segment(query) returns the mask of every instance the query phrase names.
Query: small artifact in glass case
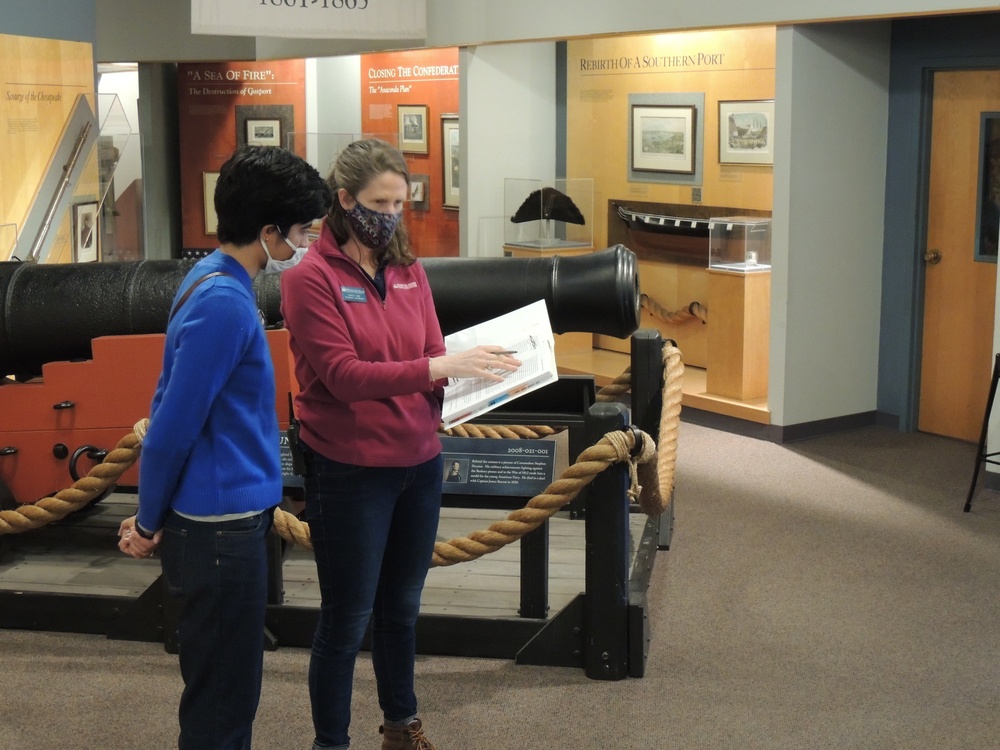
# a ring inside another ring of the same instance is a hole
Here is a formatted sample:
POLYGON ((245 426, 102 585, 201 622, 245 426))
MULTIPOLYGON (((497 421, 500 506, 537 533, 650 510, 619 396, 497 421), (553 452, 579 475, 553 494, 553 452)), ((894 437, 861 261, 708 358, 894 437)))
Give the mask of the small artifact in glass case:
POLYGON ((714 217, 709 220, 709 269, 743 273, 769 271, 771 267, 771 219, 766 217, 755 217, 736 216, 732 217, 714 217))
POLYGON ((568 179, 554 180, 551 185, 545 185, 541 180, 506 178, 504 189, 504 210, 509 219, 504 228, 504 245, 543 249, 590 247, 593 243, 591 220, 593 205, 593 179, 568 179))

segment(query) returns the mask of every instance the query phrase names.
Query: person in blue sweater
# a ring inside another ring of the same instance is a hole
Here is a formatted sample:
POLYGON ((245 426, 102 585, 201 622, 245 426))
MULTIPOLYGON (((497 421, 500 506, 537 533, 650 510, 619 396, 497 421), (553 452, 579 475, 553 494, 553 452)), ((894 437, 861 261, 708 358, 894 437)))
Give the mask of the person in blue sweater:
POLYGON ((171 595, 181 600, 178 624, 179 661, 184 684, 179 707, 179 750, 233 750, 250 748, 262 677, 267 580, 265 539, 282 492, 273 364, 251 283, 258 273, 284 270, 303 255, 311 222, 327 213, 332 201, 331 191, 317 171, 297 155, 276 147, 249 146, 238 149, 222 166, 214 195, 220 247, 193 267, 177 291, 167 328, 162 371, 154 395, 140 461, 138 514, 121 523, 119 548, 135 558, 148 557, 159 548, 164 579, 171 595))

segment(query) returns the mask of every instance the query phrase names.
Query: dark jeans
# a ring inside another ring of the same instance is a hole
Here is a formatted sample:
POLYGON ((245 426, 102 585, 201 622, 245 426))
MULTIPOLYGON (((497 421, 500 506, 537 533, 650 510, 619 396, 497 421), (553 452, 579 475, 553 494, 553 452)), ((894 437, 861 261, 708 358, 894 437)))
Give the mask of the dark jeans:
POLYGON ((305 499, 322 598, 321 613, 313 643, 309 674, 309 685, 317 747, 347 745, 355 661, 370 619, 372 623, 372 657, 380 706, 387 720, 402 720, 417 713, 414 685, 415 629, 423 586, 434 546, 441 505, 442 457, 408 468, 367 468, 333 462, 306 449, 305 499))
POLYGON ((178 743, 180 750, 243 750, 251 747, 252 725, 258 705, 262 679, 264 624, 267 593, 266 537, 272 522, 271 510, 249 518, 222 522, 197 522, 169 512, 165 522, 161 548, 162 570, 170 593, 181 600, 178 624, 179 659, 184 685, 179 708, 180 737, 178 743))

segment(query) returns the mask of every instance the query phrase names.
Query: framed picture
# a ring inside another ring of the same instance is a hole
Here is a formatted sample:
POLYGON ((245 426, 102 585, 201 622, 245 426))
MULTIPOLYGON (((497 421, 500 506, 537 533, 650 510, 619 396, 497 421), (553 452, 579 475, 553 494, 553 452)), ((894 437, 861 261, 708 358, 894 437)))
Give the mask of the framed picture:
POLYGON ((73 261, 78 263, 95 262, 99 260, 99 242, 98 205, 96 201, 80 202, 73 205, 72 222, 73 240, 72 244, 73 256, 73 261))
POLYGON ((288 148, 294 148, 292 142, 295 132, 294 105, 271 105, 256 104, 252 105, 235 105, 235 132, 237 148, 251 142, 288 148))
POLYGON ((454 114, 441 114, 442 136, 443 190, 443 208, 457 210, 460 206, 460 168, 459 157, 460 135, 458 115, 454 114))
POLYGON ((247 119, 246 124, 246 143, 269 146, 281 146, 281 138, 282 134, 281 121, 277 119, 247 119))
POLYGON ((757 100, 755 101, 719 101, 719 164, 731 164, 773 165, 773 134, 774 100, 757 100))
POLYGON ((429 175, 425 174, 410 174, 410 194, 409 201, 411 209, 425 211, 429 210, 429 175))
POLYGON ((406 153, 428 154, 428 134, 427 130, 428 110, 427 105, 397 105, 399 141, 399 151, 406 153))
POLYGON ((695 132, 696 110, 695 106, 643 106, 633 105, 631 122, 632 130, 632 170, 637 171, 648 171, 692 174, 695 170, 695 132))
POLYGON ((979 156, 979 173, 974 260, 996 263, 998 259, 998 243, 1000 243, 1000 112, 981 112, 979 156))
POLYGON ((214 195, 215 189, 219 176, 219 172, 203 172, 203 193, 205 225, 205 234, 210 235, 217 234, 217 228, 218 218, 215 210, 214 201, 214 195))

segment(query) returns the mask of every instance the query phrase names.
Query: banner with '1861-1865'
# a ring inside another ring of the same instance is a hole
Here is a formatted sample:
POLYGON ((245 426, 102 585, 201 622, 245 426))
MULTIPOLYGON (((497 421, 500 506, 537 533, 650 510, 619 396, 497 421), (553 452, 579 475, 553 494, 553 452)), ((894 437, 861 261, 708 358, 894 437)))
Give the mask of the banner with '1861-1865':
POLYGON ((426 35, 426 0, 192 0, 192 34, 207 34, 301 38, 354 39, 424 39, 426 35))

